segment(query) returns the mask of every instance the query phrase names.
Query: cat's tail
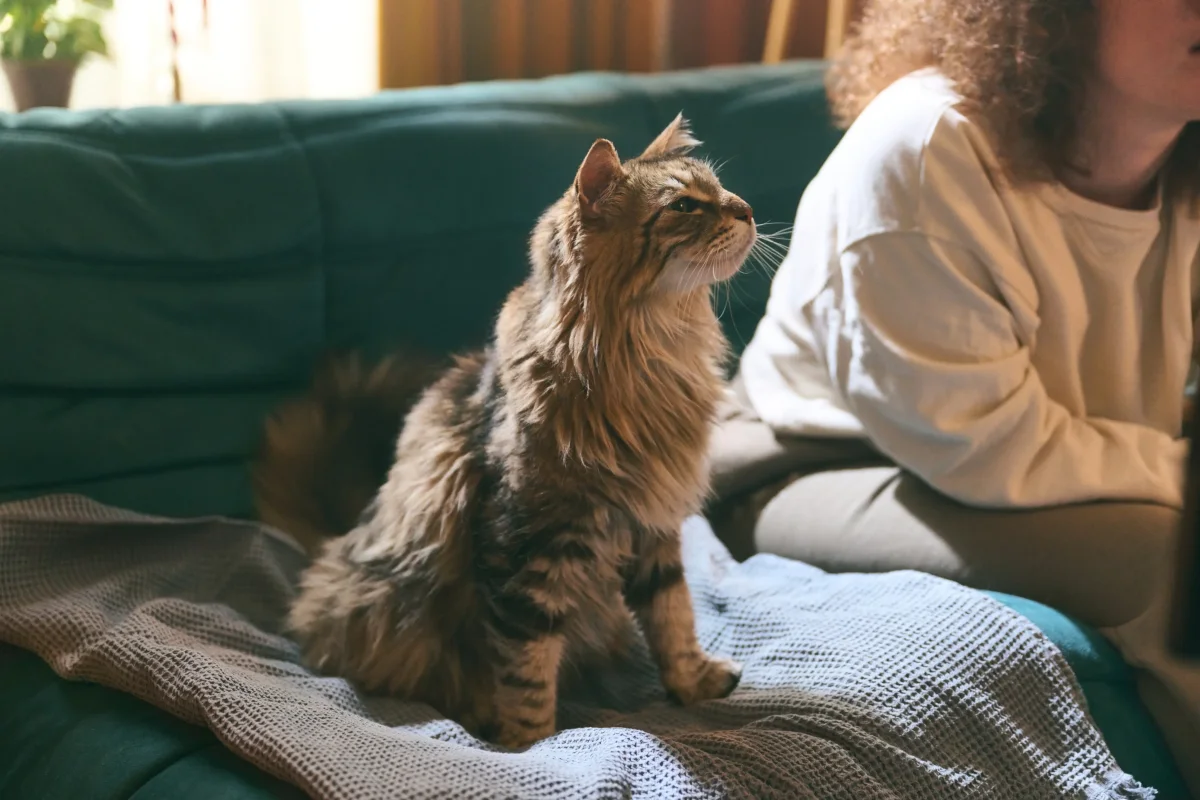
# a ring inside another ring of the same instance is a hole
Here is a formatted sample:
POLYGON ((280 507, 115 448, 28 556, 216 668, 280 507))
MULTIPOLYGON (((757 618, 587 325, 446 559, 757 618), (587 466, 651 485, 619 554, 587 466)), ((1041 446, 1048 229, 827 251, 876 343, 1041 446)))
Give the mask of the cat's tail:
POLYGON ((383 483, 395 457, 396 445, 403 419, 435 376, 433 363, 412 356, 394 356, 368 368, 356 357, 328 357, 319 365, 309 392, 278 407, 267 420, 261 444, 252 464, 252 480, 258 517, 264 522, 295 537, 311 555, 319 551, 324 541, 351 531, 383 483))

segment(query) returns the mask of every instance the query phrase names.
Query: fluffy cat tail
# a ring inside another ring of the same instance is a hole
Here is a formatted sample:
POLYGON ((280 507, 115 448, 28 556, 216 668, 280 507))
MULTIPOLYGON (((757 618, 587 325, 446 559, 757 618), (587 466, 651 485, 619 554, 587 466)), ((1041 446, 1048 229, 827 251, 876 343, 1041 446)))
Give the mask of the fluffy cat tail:
POLYGON ((283 403, 266 421, 262 442, 252 464, 252 481, 257 512, 260 520, 295 537, 311 556, 316 554, 326 539, 342 535, 354 527, 384 481, 394 460, 398 436, 405 416, 435 375, 431 363, 412 357, 394 356, 367 368, 358 357, 326 357, 317 368, 311 389, 305 396, 283 403))

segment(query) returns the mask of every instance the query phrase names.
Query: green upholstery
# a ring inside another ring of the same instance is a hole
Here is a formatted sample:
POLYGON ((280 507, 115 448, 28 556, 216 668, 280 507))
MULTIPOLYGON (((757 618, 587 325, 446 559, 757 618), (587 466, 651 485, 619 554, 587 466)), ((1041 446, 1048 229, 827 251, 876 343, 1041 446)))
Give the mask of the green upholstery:
MULTIPOLYGON (((749 200, 759 220, 790 225, 800 193, 838 139, 826 115, 820 63, 791 63, 650 76, 580 75, 534 82, 504 82, 388 93, 362 100, 66 113, 49 110, 0 117, 0 491, 0 501, 51 492, 76 491, 122 507, 166 515, 251 514, 247 461, 265 413, 281 396, 302 387, 322 349, 356 347, 375 354, 401 343, 440 353, 481 344, 504 295, 525 274, 527 236, 537 215, 565 189, 594 137, 610 137, 624 156, 634 156, 680 109, 690 117, 728 187, 749 200)), ((232 756, 210 735, 116 691, 58 680, 36 657, 0 646, 0 798, 290 797, 295 793, 232 756)), ((1044 607, 1011 597, 1009 601, 1063 647, 1087 690, 1093 711, 1126 769, 1169 793, 1179 780, 1118 656, 1095 635, 1044 607)), ((766 275, 748 270, 722 300, 723 322, 737 350, 752 336, 770 287, 766 275)))

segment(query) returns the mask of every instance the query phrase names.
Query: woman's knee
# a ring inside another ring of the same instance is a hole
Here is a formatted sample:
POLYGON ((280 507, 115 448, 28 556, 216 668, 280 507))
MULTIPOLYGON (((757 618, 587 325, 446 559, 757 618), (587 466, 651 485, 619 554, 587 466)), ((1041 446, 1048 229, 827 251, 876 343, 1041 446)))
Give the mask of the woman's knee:
POLYGON ((832 572, 862 571, 875 572, 899 569, 916 569, 947 577, 955 577, 957 565, 950 554, 923 530, 916 530, 909 519, 895 519, 896 510, 891 504, 878 502, 904 475, 899 468, 887 464, 826 470, 804 475, 791 482, 763 508, 754 531, 758 550, 801 560, 832 572))

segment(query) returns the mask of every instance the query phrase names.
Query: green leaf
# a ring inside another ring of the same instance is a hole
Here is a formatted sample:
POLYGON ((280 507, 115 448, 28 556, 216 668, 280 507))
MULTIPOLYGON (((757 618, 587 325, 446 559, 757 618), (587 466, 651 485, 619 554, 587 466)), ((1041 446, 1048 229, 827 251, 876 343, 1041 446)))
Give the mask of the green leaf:
POLYGON ((11 0, 10 4, 12 13, 18 14, 23 18, 28 19, 31 24, 37 22, 40 18, 46 14, 49 9, 56 5, 57 0, 11 0))
POLYGON ((112 8, 112 0, 84 0, 91 12, 68 16, 58 13, 58 0, 0 0, 0 54, 7 58, 28 59, 63 59, 78 60, 89 55, 107 56, 109 49, 96 15, 112 8))

